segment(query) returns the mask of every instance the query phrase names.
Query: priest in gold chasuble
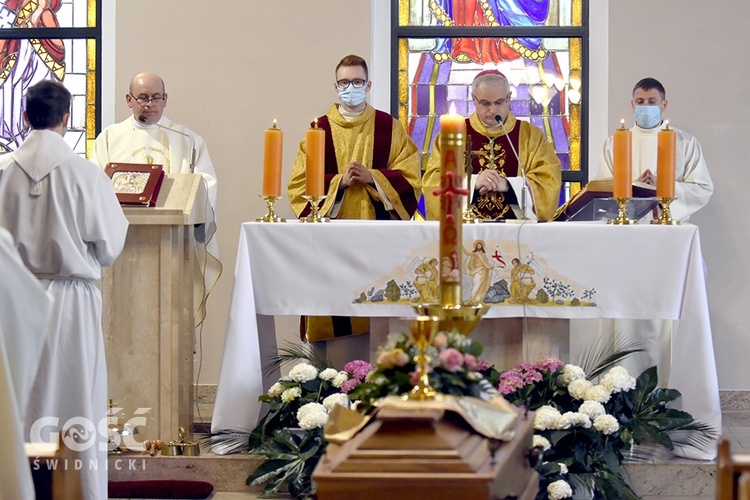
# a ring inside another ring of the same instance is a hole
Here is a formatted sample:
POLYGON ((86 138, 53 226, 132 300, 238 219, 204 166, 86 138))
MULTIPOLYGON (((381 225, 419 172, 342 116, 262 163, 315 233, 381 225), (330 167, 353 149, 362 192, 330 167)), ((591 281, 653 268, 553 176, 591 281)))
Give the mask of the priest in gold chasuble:
MULTIPOLYGON (((317 126, 325 131, 325 163, 324 182, 327 196, 320 207, 320 214, 337 219, 392 220, 409 220, 414 214, 421 191, 419 151, 400 123, 389 114, 372 108, 366 101, 367 93, 371 87, 366 62, 359 56, 352 55, 344 57, 335 69, 335 86, 341 103, 333 104, 325 115, 317 119, 317 126)), ((362 333, 369 331, 369 318, 327 317, 303 317, 302 334, 310 341, 362 333)), ((311 210, 305 196, 307 139, 303 139, 300 144, 288 185, 288 196, 292 208, 298 217, 307 216, 311 210)))
MULTIPOLYGON (((488 70, 479 73, 472 84, 472 92, 476 110, 466 121, 467 137, 467 153, 471 159, 472 209, 476 216, 485 220, 497 220, 523 218, 546 220, 551 219, 558 207, 561 184, 561 163, 541 130, 527 122, 519 120, 510 112, 509 105, 511 95, 506 77, 496 70, 488 70)), ((428 219, 438 219, 440 212, 440 199, 433 192, 440 187, 441 145, 436 141, 430 156, 423 180, 424 192, 428 219)))

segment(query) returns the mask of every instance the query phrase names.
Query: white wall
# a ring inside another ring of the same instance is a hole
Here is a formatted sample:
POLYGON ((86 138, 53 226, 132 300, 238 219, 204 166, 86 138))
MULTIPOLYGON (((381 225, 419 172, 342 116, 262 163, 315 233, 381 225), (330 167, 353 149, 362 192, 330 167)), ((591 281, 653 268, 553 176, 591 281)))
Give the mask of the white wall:
MULTIPOLYGON (((121 120, 128 115, 123 97, 132 74, 150 69, 165 77, 170 97, 167 115, 199 132, 206 140, 219 177, 219 240, 225 272, 209 303, 209 315, 204 332, 201 383, 217 383, 240 224, 266 212, 258 194, 261 177, 262 133, 276 117, 285 133, 283 180, 288 179, 298 142, 311 119, 323 113, 334 99, 333 67, 344 54, 357 53, 370 59, 373 79, 373 103, 385 110, 389 105, 389 2, 385 0, 292 0, 276 2, 218 0, 208 3, 195 0, 119 0, 116 5, 114 86, 104 90, 103 101, 114 104, 114 119, 121 120)), ((749 223, 742 215, 750 202, 744 194, 745 167, 740 149, 750 130, 747 101, 739 97, 750 72, 743 51, 750 40, 743 22, 750 16, 750 3, 741 0, 707 3, 700 0, 643 0, 617 1, 591 0, 590 153, 595 167, 601 144, 623 116, 631 116, 628 106, 631 87, 642 76, 651 75, 663 81, 668 91, 670 120, 700 138, 717 189, 710 204, 692 219, 700 227, 708 274, 708 289, 721 390, 750 389, 750 371, 744 369, 750 336, 744 327, 743 308, 750 302, 749 261, 741 258, 750 240, 749 223)), ((294 338, 295 321, 286 319, 279 324, 294 338)), ((293 215, 283 198, 277 208, 281 216, 293 215)))

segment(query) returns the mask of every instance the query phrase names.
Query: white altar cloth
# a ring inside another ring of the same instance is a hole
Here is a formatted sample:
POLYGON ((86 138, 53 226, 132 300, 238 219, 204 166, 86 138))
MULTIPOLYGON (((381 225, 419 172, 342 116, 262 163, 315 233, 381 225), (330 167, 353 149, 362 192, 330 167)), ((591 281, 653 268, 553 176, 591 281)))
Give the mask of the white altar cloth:
MULTIPOLYGON (((510 224, 498 223, 463 225, 464 256, 482 239, 495 268, 492 281, 510 280, 511 260, 516 258, 534 268, 535 293, 548 297, 525 305, 503 302, 492 306, 485 317, 614 318, 679 320, 672 331, 672 365, 667 385, 682 392, 681 408, 720 431, 722 421, 698 227, 692 225, 668 226, 649 225, 617 226, 594 222, 510 224)), ((304 224, 293 221, 284 224, 246 223, 242 225, 222 364, 211 430, 252 430, 258 418, 260 407, 257 397, 263 393, 259 335, 275 335, 275 331, 259 331, 258 321, 269 315, 334 315, 384 317, 415 317, 410 300, 418 301, 411 283, 416 265, 438 255, 438 222, 333 221, 327 224, 304 224), (401 298, 378 298, 391 280, 400 286, 401 298)), ((716 448, 698 456, 691 454, 690 458, 712 459, 716 448)))

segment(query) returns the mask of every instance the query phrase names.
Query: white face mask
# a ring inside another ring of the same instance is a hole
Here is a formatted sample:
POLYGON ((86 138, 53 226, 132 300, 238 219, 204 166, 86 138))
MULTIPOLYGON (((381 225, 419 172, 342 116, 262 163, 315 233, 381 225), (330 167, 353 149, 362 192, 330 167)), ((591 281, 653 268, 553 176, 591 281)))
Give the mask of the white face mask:
POLYGON ((356 107, 363 103, 366 99, 366 90, 365 86, 358 88, 354 88, 354 86, 350 84, 347 88, 343 89, 339 89, 339 98, 341 102, 351 107, 356 107))

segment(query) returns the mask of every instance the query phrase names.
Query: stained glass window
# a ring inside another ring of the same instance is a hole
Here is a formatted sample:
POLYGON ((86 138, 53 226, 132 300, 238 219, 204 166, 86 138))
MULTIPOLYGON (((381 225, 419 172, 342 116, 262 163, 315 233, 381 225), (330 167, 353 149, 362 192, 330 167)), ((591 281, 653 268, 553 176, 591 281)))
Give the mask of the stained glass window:
POLYGON ((586 149, 584 144, 586 87, 587 39, 587 0, 393 0, 393 17, 394 49, 392 63, 397 68, 392 107, 422 152, 422 164, 424 168, 439 128, 437 118, 454 104, 458 113, 468 116, 475 110, 471 94, 471 82, 479 71, 496 68, 508 78, 512 90, 511 112, 519 119, 528 121, 542 130, 562 162, 564 188, 560 198, 562 202, 580 188, 580 183, 587 180, 587 166, 582 154, 586 149))
POLYGON ((24 95, 29 86, 43 79, 60 80, 72 94, 73 100, 68 131, 64 139, 80 155, 85 156, 98 130, 97 96, 100 87, 97 72, 101 37, 100 20, 100 6, 96 0, 0 0, 0 98, 2 102, 0 109, 0 153, 14 151, 30 131, 23 119, 24 95))

